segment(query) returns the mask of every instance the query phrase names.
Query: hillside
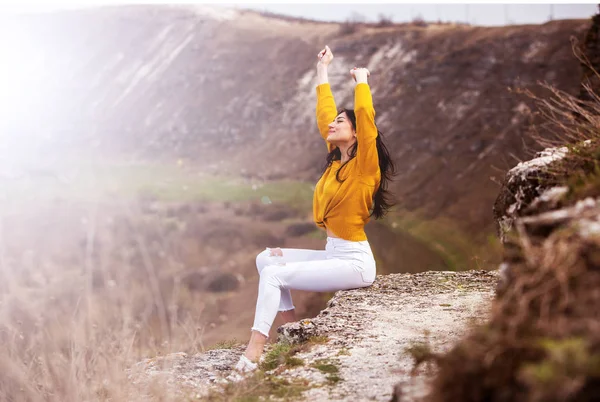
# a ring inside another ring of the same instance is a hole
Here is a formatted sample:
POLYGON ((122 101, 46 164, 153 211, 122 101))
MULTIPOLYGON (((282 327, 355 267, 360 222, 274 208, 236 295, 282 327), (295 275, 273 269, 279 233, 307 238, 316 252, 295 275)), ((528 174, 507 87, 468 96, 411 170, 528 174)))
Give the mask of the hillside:
POLYGON ((556 21, 542 25, 489 28, 453 25, 413 26, 409 25, 344 27, 337 24, 278 18, 245 11, 211 9, 204 6, 132 6, 29 16, 3 24, 4 40, 21 50, 9 54, 15 62, 26 67, 21 89, 37 94, 24 102, 13 96, 4 124, 28 137, 41 158, 65 151, 77 153, 75 145, 116 158, 131 160, 184 159, 199 170, 270 179, 281 178, 316 180, 324 157, 322 141, 316 132, 314 115, 315 55, 325 43, 334 51, 331 79, 338 106, 352 106, 352 84, 346 71, 356 64, 370 69, 378 125, 386 136, 401 172, 393 186, 402 209, 421 212, 427 218, 446 217, 474 236, 492 229, 491 205, 499 187, 491 180, 524 156, 527 100, 507 91, 512 86, 534 87, 540 79, 574 94, 578 89, 580 70, 571 50, 570 36, 582 37, 589 22, 577 20, 556 21))

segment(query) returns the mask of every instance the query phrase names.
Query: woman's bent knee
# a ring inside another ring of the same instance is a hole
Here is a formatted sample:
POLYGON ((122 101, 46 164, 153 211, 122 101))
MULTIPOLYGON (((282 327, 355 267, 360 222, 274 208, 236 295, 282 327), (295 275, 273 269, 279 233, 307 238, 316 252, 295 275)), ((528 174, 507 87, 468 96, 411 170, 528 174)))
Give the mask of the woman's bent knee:
POLYGON ((270 264, 269 251, 270 250, 266 249, 257 255, 256 259, 256 263, 257 269, 259 273, 260 274, 264 267, 270 264))
POLYGON ((283 251, 279 248, 273 249, 267 248, 257 255, 256 260, 256 264, 259 275, 267 265, 286 265, 281 259, 283 258, 283 251))
POLYGON ((276 275, 279 270, 277 266, 272 265, 268 265, 264 267, 263 268, 260 272, 260 277, 270 277, 276 275))

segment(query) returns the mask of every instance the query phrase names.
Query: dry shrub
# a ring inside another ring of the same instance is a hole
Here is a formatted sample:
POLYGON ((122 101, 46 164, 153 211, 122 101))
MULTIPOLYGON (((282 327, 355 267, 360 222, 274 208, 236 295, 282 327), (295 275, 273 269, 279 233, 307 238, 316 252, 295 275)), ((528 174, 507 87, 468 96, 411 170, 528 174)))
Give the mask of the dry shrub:
POLYGON ((476 329, 445 356, 434 356, 440 371, 433 384, 432 401, 527 401, 592 400, 600 391, 600 286, 600 238, 584 239, 577 234, 574 225, 566 228, 557 227, 548 238, 535 238, 522 231, 521 238, 522 261, 513 265, 511 283, 494 303, 489 323, 476 329))
MULTIPOLYGON (((499 292, 493 304, 489 322, 472 330, 469 335, 445 355, 429 354, 428 359, 436 362, 439 370, 433 382, 429 401, 596 401, 600 392, 600 236, 597 230, 584 230, 584 220, 596 227, 600 209, 596 206, 590 211, 577 210, 566 220, 564 214, 526 217, 516 222, 516 232, 511 233, 505 248, 505 262, 510 264, 508 283, 499 292)), ((565 160, 550 167, 557 184, 571 183, 574 179, 592 184, 598 194, 597 163, 599 156, 598 138, 600 131, 600 99, 589 86, 585 86, 594 101, 583 101, 546 85, 552 96, 544 99, 530 94, 540 106, 540 114, 545 119, 544 130, 552 136, 537 137, 539 144, 566 146, 569 151, 565 160)), ((572 202, 582 198, 576 186, 571 188, 572 202)))
POLYGON ((163 321, 147 286, 142 284, 124 288, 116 288, 109 292, 75 291, 76 301, 49 296, 49 289, 35 295, 28 289, 11 288, 8 296, 3 297, 3 303, 0 314, 0 343, 3 353, 0 359, 0 401, 63 401, 108 400, 139 401, 157 399, 166 401, 177 400, 159 381, 149 385, 136 385, 130 379, 127 371, 144 357, 167 353, 172 350, 189 349, 190 345, 200 345, 197 320, 190 316, 163 321))
POLYGON ((360 27, 365 24, 366 18, 359 13, 353 12, 346 21, 341 24, 340 25, 338 33, 341 35, 349 35, 359 31, 360 27))
POLYGON ((380 13, 378 17, 378 21, 376 25, 376 26, 381 27, 389 27, 394 25, 394 23, 391 15, 386 15, 382 13, 380 13))
POLYGON ((310 222, 304 222, 300 223, 295 223, 288 226, 285 233, 288 236, 294 237, 298 236, 302 236, 315 231, 316 227, 314 223, 310 222))
POLYGON ((571 146, 579 144, 587 140, 596 141, 600 136, 598 130, 600 119, 600 100, 588 84, 582 84, 590 95, 595 97, 595 101, 583 101, 574 96, 545 83, 540 83, 551 95, 542 97, 535 94, 529 90, 517 90, 534 100, 538 108, 537 115, 542 117, 543 121, 533 127, 531 135, 539 145, 546 147, 571 146))
POLYGON ((240 285, 240 280, 236 274, 230 273, 217 273, 214 277, 207 281, 206 288, 208 291, 215 292, 226 292, 233 291, 238 289, 240 285))
POLYGON ((340 24, 338 33, 340 34, 338 35, 349 35, 354 33, 358 31, 360 27, 360 24, 348 20, 340 24))
MULTIPOLYGON (((530 134, 538 144, 545 147, 570 146, 580 144, 587 140, 594 142, 600 137, 598 130, 600 126, 600 98, 597 92, 598 88, 594 88, 592 81, 589 77, 582 81, 579 96, 577 97, 556 88, 545 82, 537 82, 545 91, 544 96, 535 95, 531 90, 517 89, 516 93, 522 93, 533 100, 537 110, 535 114, 538 118, 536 124, 532 126, 530 134)), ((582 51, 576 38, 571 38, 573 52, 576 57, 596 79, 600 79, 600 75, 588 58, 582 51)))
MULTIPOLYGON (((567 185, 570 191, 566 199, 567 205, 587 196, 600 196, 600 169, 598 161, 600 160, 600 97, 588 79, 581 83, 581 92, 578 97, 553 87, 547 83, 539 83, 546 93, 542 96, 534 94, 531 90, 518 89, 518 93, 524 94, 533 100, 536 106, 536 111, 533 115, 535 123, 530 129, 530 134, 537 144, 543 147, 561 147, 567 151, 565 158, 548 167, 544 178, 546 186, 567 185), (587 100, 581 100, 582 93, 587 100)), ((573 39, 573 50, 577 58, 599 79, 600 75, 579 48, 576 40, 573 39)))
POLYGON ((420 27, 425 28, 429 26, 429 25, 420 14, 411 21, 411 25, 416 27, 420 27))
POLYGON ((263 219, 266 221, 281 221, 285 219, 295 218, 299 216, 298 210, 287 205, 283 204, 271 204, 268 209, 264 210, 263 219))

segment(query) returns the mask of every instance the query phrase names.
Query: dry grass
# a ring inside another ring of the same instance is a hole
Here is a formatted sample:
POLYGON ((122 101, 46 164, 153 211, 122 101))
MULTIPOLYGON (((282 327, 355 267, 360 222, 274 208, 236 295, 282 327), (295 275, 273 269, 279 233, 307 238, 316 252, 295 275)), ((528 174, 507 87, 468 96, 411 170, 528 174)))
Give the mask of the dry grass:
POLYGON ((212 402, 245 402, 265 400, 267 398, 274 397, 286 401, 298 400, 304 391, 310 388, 310 383, 305 379, 286 380, 275 376, 265 374, 262 370, 257 370, 257 372, 243 381, 236 383, 229 383, 219 390, 211 392, 205 400, 212 402))
MULTIPOLYGON (((588 79, 581 82, 581 92, 578 97, 556 88, 546 83, 539 83, 545 91, 544 95, 536 95, 530 90, 516 90, 534 100, 537 109, 532 115, 533 124, 530 129, 530 134, 537 144, 543 147, 562 147, 568 151, 563 159, 546 168, 546 174, 542 184, 546 187, 560 185, 568 185, 569 191, 562 205, 569 205, 586 196, 596 196, 600 194, 599 168, 600 152, 600 97, 597 93, 600 89, 592 85, 592 80, 588 79)), ((581 51, 576 40, 572 39, 573 51, 577 58, 591 73, 596 80, 600 78, 600 75, 581 51)))
MULTIPOLYGON (((598 129, 600 125, 600 98, 597 93, 599 88, 592 88, 589 78, 581 83, 581 93, 578 97, 558 89, 547 83, 539 83, 546 92, 542 96, 534 94, 531 90, 518 88, 515 92, 524 94, 533 100, 537 108, 534 114, 537 118, 536 124, 531 127, 531 135, 538 144, 544 147, 555 147, 581 145, 581 143, 588 140, 595 142, 600 136, 598 129)), ((577 39, 572 37, 572 50, 575 56, 596 78, 600 78, 599 74, 582 51, 577 39)))
MULTIPOLYGON (((215 348, 228 348, 236 345, 236 340, 215 343, 219 339, 245 336, 250 331, 238 323, 246 319, 240 308, 246 309, 255 287, 242 286, 234 292, 210 292, 207 286, 216 274, 249 277, 256 274, 253 259, 257 251, 268 245, 275 246, 283 241, 276 232, 285 230, 286 223, 266 221, 265 214, 273 210, 289 213, 294 210, 278 202, 257 208, 256 203, 233 200, 229 209, 220 201, 184 200, 179 202, 152 197, 105 199, 67 200, 49 197, 20 204, 4 198, 0 202, 0 346, 4 352, 0 359, 0 401, 162 400, 186 400, 184 394, 175 395, 161 380, 153 380, 151 384, 133 382, 127 371, 144 359, 180 352, 192 354, 215 348)), ((302 298, 298 298, 297 305, 303 307, 302 298)))
MULTIPOLYGON (((176 327, 166 329, 172 331, 173 344, 165 343, 151 348, 150 344, 159 340, 155 338, 145 345, 141 344, 139 335, 145 328, 138 320, 132 319, 131 312, 124 312, 121 317, 106 309, 102 300, 88 300, 78 317, 42 317, 35 326, 44 326, 37 331, 23 331, 19 322, 2 325, 3 348, 6 352, 0 363, 3 373, 0 389, 0 400, 45 401, 122 400, 147 400, 150 396, 159 400, 175 400, 170 394, 160 392, 161 387, 146 389, 138 387, 130 381, 126 371, 142 358, 197 343, 200 334, 194 331, 188 334, 176 333, 176 327), (103 317, 113 317, 109 321, 103 317)), ((177 324, 192 329, 195 323, 189 319, 177 324)), ((34 312, 25 307, 22 312, 44 316, 43 310, 34 312)))
MULTIPOLYGON (((489 322, 472 330, 470 334, 445 355, 435 355, 425 350, 420 356, 419 362, 436 361, 439 370, 434 380, 429 401, 459 400, 464 401, 595 401, 600 389, 600 339, 598 329, 600 321, 600 274, 598 260, 600 242, 596 232, 583 233, 584 221, 597 221, 598 210, 581 211, 565 220, 530 217, 528 221, 516 221, 515 230, 507 240, 505 261, 510 264, 507 284, 499 293, 493 304, 489 322)), ((546 85, 551 96, 543 98, 527 93, 536 100, 544 123, 540 126, 553 135, 546 137, 536 136, 542 146, 565 146, 569 151, 564 159, 549 168, 551 184, 568 184, 570 188, 569 203, 574 202, 586 196, 600 194, 600 182, 598 174, 600 123, 600 98, 588 84, 582 85, 592 101, 585 101, 546 85)))
MULTIPOLYGON (((174 400, 154 384, 152 389, 140 389, 129 380, 126 370, 143 358, 179 351, 197 352, 202 350, 202 321, 197 313, 210 303, 179 284, 168 285, 159 274, 159 267, 154 263, 156 248, 150 239, 163 238, 167 244, 170 236, 159 231, 165 228, 158 226, 156 231, 137 232, 135 216, 128 221, 134 227, 130 243, 119 237, 114 227, 110 230, 98 220, 90 220, 83 231, 85 241, 74 251, 53 254, 52 244, 16 248, 7 246, 13 243, 9 228, 3 226, 0 271, 3 286, 0 292, 0 343, 4 352, 0 360, 0 400, 18 401, 148 400, 150 393, 156 400, 174 400), (72 265, 62 265, 68 260, 72 265)), ((68 235, 48 232, 45 237, 68 235)), ((39 224, 29 228, 41 229, 39 224)), ((61 229, 76 231, 74 227, 61 229)))
POLYGON ((593 400, 600 387, 600 340, 597 329, 599 320, 600 295, 598 289, 600 278, 596 257, 600 248, 598 239, 585 239, 576 234, 576 222, 567 227, 555 226, 548 237, 538 237, 524 232, 520 234, 521 262, 512 264, 510 285, 494 302, 489 323, 477 328, 447 354, 442 356, 429 356, 438 363, 439 372, 434 382, 430 401, 460 400, 465 401, 496 400, 524 401, 593 400))
POLYGON ((551 147, 575 145, 587 140, 597 140, 600 135, 597 130, 600 119, 600 100, 588 84, 582 84, 588 94, 594 97, 594 101, 583 101, 574 96, 545 83, 539 84, 549 92, 550 96, 541 97, 528 90, 519 90, 518 93, 523 93, 536 101, 539 110, 536 114, 545 121, 533 127, 533 137, 540 146, 551 147), (539 134, 543 130, 545 134, 539 134))
MULTIPOLYGON (((219 301, 227 298, 227 293, 213 293, 193 287, 184 274, 192 267, 199 273, 202 264, 217 264, 224 261, 217 243, 231 238, 230 224, 221 224, 219 233, 201 217, 195 218, 194 208, 159 208, 151 211, 129 202, 102 204, 38 205, 34 208, 2 208, 0 234, 0 345, 4 352, 0 360, 0 400, 17 401, 147 400, 150 393, 156 400, 176 400, 164 388, 142 389, 130 382, 126 370, 145 358, 177 352, 197 353, 205 350, 204 335, 210 323, 222 314, 219 301)), ((254 244, 245 245, 227 256, 233 262, 243 257, 254 244)), ((220 267, 219 272, 227 272, 230 268, 220 267)))

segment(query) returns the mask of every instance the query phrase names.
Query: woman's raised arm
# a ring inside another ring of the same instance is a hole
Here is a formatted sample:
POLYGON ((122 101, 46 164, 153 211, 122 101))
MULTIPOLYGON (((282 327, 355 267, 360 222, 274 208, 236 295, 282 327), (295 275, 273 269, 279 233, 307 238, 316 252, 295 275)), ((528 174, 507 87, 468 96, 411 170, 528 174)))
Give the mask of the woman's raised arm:
MULTIPOLYGON (((337 117, 337 111, 335 102, 328 79, 328 73, 327 69, 333 58, 333 54, 327 45, 323 50, 319 52, 318 57, 317 69, 318 85, 316 89, 317 94, 316 115, 318 127, 322 137, 326 141, 328 134, 329 129, 328 125, 337 117)), ((335 146, 327 142, 326 142, 328 151, 329 153, 335 146)))
POLYGON ((372 97, 368 81, 369 71, 365 68, 354 68, 350 72, 356 82, 355 91, 355 100, 354 109, 356 117, 356 130, 358 146, 356 156, 358 168, 364 174, 376 174, 379 167, 378 153, 376 143, 376 139, 378 135, 378 131, 374 121, 375 117, 375 111, 373 105, 372 97))

